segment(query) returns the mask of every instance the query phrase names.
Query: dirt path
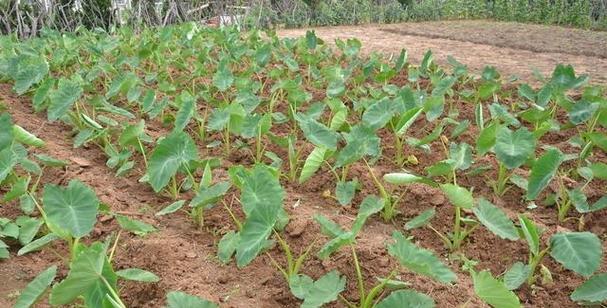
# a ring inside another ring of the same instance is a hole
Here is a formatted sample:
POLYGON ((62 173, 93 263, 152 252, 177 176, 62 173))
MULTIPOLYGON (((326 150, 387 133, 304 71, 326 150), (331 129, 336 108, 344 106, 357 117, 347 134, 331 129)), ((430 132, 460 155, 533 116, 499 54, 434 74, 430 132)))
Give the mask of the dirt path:
MULTIPOLYGON (((435 59, 444 64, 449 55, 468 66, 472 70, 477 72, 487 65, 496 66, 504 77, 517 76, 527 82, 534 82, 533 71, 537 70, 545 75, 549 75, 557 64, 561 63, 574 65, 577 73, 590 74, 592 83, 607 84, 607 58, 605 54, 607 47, 607 32, 596 32, 548 26, 540 26, 511 23, 498 23, 486 21, 465 22, 459 21, 442 22, 408 23, 389 25, 379 25, 328 27, 315 28, 317 35, 331 43, 336 39, 356 37, 363 43, 363 53, 377 51, 387 54, 398 54, 402 48, 407 48, 411 61, 419 63, 427 50, 431 49, 435 55, 435 59)), ((307 29, 287 29, 279 31, 279 36, 288 37, 304 35, 307 29)))

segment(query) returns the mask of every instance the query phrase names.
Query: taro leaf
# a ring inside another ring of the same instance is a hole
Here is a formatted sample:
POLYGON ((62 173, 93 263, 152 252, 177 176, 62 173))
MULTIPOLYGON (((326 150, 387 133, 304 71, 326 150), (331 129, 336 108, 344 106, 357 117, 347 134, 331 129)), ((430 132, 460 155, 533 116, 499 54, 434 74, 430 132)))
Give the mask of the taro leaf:
POLYGON ((518 92, 520 96, 526 98, 530 101, 535 102, 536 96, 536 94, 534 90, 527 84, 521 84, 518 89, 518 92))
POLYGON ((117 290, 116 285, 117 277, 108 261, 106 254, 106 249, 102 243, 97 242, 79 252, 77 256, 73 259, 70 265, 70 270, 67 277, 61 282, 53 287, 51 292, 49 301, 51 305, 66 305, 71 303, 80 296, 84 296, 86 305, 92 307, 103 307, 103 302, 106 296, 110 292, 108 285, 117 290))
POLYGON ((300 299, 305 299, 306 296, 309 295, 310 291, 313 287, 314 283, 313 279, 306 275, 302 274, 297 274, 299 275, 294 275, 289 278, 289 287, 292 294, 296 297, 300 299))
POLYGON ((345 206, 351 202, 355 195, 356 190, 358 186, 358 180, 355 179, 351 181, 339 181, 336 185, 336 190, 335 194, 337 198, 340 205, 345 206))
POLYGON ((607 152, 607 135, 601 132, 595 132, 587 134, 587 136, 592 142, 594 144, 600 148, 604 151, 607 152))
POLYGON ((314 216, 314 218, 319 224, 321 228, 321 233, 333 239, 346 232, 341 226, 331 220, 330 220, 324 216, 319 214, 318 214, 314 216))
POLYGON ((363 200, 359 208, 358 213, 352 226, 352 233, 356 236, 362 228, 368 218, 374 214, 380 212, 383 208, 385 204, 385 200, 378 197, 374 195, 369 195, 363 200))
POLYGON ((326 259, 332 254, 341 248, 347 245, 355 243, 355 235, 352 231, 348 231, 340 234, 328 242, 321 248, 317 254, 318 258, 322 260, 326 259))
POLYGON ((519 127, 520 123, 518 119, 510 113, 506 107, 498 103, 494 103, 489 106, 489 108, 492 118, 501 120, 505 125, 519 127))
POLYGON ((433 62, 433 54, 431 50, 429 50, 425 53, 419 68, 422 75, 426 76, 429 72, 429 70, 433 62))
POLYGON ((197 194, 190 203, 190 207, 198 207, 200 206, 205 207, 205 206, 215 202, 227 193, 231 186, 230 182, 224 181, 215 184, 209 187, 201 187, 197 194))
POLYGON ((577 88, 586 83, 588 79, 588 75, 582 75, 578 77, 575 76, 575 72, 573 66, 560 64, 559 63, 553 72, 550 82, 551 85, 562 91, 570 89, 577 88))
POLYGON ((117 215, 116 218, 121 228, 140 236, 144 236, 149 233, 157 231, 155 227, 149 224, 139 220, 133 219, 123 215, 117 215))
POLYGON ((600 267, 602 256, 602 245, 601 241, 594 233, 588 232, 563 232, 554 234, 550 240, 550 253, 552 257, 566 268, 575 272, 583 276, 588 277, 594 273, 600 267))
POLYGON ((182 131, 187 125, 190 121, 195 112, 196 108, 196 100, 191 94, 187 92, 183 92, 178 98, 181 104, 180 107, 175 116, 175 124, 174 131, 182 131))
POLYGON ((48 121, 55 121, 63 117, 69 110, 76 101, 81 97, 83 90, 79 83, 76 81, 63 78, 59 80, 57 90, 54 90, 50 95, 50 103, 48 109, 48 121))
POLYGON ((521 229, 531 251, 533 255, 537 256, 539 254, 540 242, 540 232, 535 224, 531 220, 524 216, 519 216, 519 220, 521 225, 521 229))
POLYGON ((398 290, 391 293, 377 304, 376 308, 431 308, 435 307, 435 303, 433 299, 427 295, 411 290, 398 290))
POLYGON ((432 96, 443 96, 448 93, 457 80, 457 78, 453 76, 450 76, 440 79, 434 88, 431 93, 432 96))
POLYGON ((451 143, 449 153, 449 157, 453 162, 453 167, 460 170, 466 170, 471 166, 472 162, 472 150, 471 146, 464 142, 459 144, 451 143))
POLYGON ((338 135, 323 124, 306 115, 302 113, 298 113, 296 116, 299 126, 302 131, 304 135, 310 142, 319 147, 325 147, 332 150, 335 150, 337 146, 338 135))
POLYGON ((18 95, 21 95, 30 89, 32 85, 33 85, 39 82, 47 75, 49 70, 49 66, 45 58, 40 56, 36 57, 31 57, 27 57, 21 58, 19 68, 14 77, 15 83, 13 88, 18 95))
POLYGON ((527 279, 531 273, 530 266, 525 264, 521 262, 515 262, 512 266, 504 275, 504 283, 508 290, 515 290, 519 288, 527 279))
POLYGON ((466 188, 451 184, 444 184, 439 186, 443 192, 452 204, 457 207, 468 209, 472 209, 474 205, 474 201, 473 194, 466 188))
POLYGON ((1 239, 0 242, 0 260, 4 259, 8 259, 10 258, 10 254, 9 249, 8 251, 9 246, 5 244, 1 239))
POLYGON ((176 212, 177 211, 183 207, 186 201, 184 200, 179 200, 167 206, 160 211, 155 214, 155 216, 161 216, 176 212))
POLYGON ((226 60, 219 63, 218 69, 213 77, 213 84, 221 91, 225 91, 230 88, 234 81, 234 77, 226 60))
POLYGON ((148 271, 136 268, 131 268, 125 269, 115 272, 117 276, 123 279, 134 281, 145 282, 157 282, 161 279, 156 275, 148 271))
POLYGON ((607 273, 602 273, 593 276, 578 287, 574 291, 570 296, 571 300, 578 302, 594 303, 598 303, 603 302, 607 300, 607 273))
POLYGON ((434 216, 435 216, 436 212, 435 208, 431 208, 429 209, 424 211, 406 223, 404 228, 408 231, 417 228, 427 225, 434 216))
POLYGON ((529 132, 527 128, 523 127, 513 132, 509 128, 502 126, 497 130, 496 139, 495 150, 498 160, 504 164, 509 169, 513 169, 522 165, 533 153, 535 149, 536 141, 533 133, 529 132))
POLYGON ((445 102, 444 96, 432 96, 427 98, 424 104, 423 108, 426 114, 426 118, 428 122, 432 122, 439 118, 442 114, 444 110, 444 106, 445 102))
POLYGON ((493 123, 481 130, 476 141, 476 151, 479 156, 484 156, 488 152, 495 146, 496 142, 496 136, 499 126, 498 124, 493 123))
POLYGON ((509 308, 522 307, 518 297, 504 285, 504 283, 494 278, 489 271, 483 271, 478 273, 472 273, 475 293, 485 302, 494 307, 505 308, 509 308))
POLYGON ((407 64, 408 58, 408 54, 407 50, 403 48, 400 53, 400 54, 395 63, 395 68, 394 68, 396 72, 400 72, 405 66, 407 64))
POLYGON ((14 136, 13 135, 13 128, 12 130, 13 125, 11 117, 9 113, 0 114, 0 152, 10 147, 13 141, 14 136))
POLYGON ((345 276, 341 276, 337 271, 334 270, 321 277, 316 281, 305 275, 300 275, 294 276, 289 280, 289 285, 294 295, 299 298, 305 300, 300 307, 311 308, 320 307, 337 299, 338 295, 345 289, 346 281, 345 276))
POLYGON ((231 231, 224 235, 218 244, 218 250, 217 254, 220 261, 225 264, 229 263, 233 254, 234 254, 238 246, 240 239, 239 234, 234 232, 235 231, 231 231))
POLYGON ((26 254, 30 252, 36 251, 40 249, 49 243, 60 238, 59 236, 53 233, 49 233, 42 237, 37 239, 22 247, 17 253, 18 257, 19 256, 26 254))
POLYGON ((380 153, 380 139, 373 131, 373 130, 363 125, 360 124, 353 127, 350 133, 346 137, 347 145, 337 154, 335 167, 340 167, 348 165, 362 158, 366 155, 373 156, 378 156, 380 153))
POLYGON ((66 231, 74 238, 80 238, 90 233, 93 229, 98 211, 99 202, 94 191, 85 184, 77 180, 71 180, 66 188, 51 184, 45 185, 43 195, 43 207, 47 217, 48 221, 66 231))
POLYGON ((404 172, 398 173, 388 173, 383 176, 383 180, 391 184, 401 185, 405 185, 413 183, 422 183, 434 187, 436 187, 438 184, 432 180, 426 177, 404 172))
POLYGON ((150 158, 148 171, 150 183, 155 192, 159 192, 168 184, 170 180, 177 172, 179 168, 193 160, 197 160, 198 152, 195 143, 189 135, 181 131, 170 133, 165 139, 161 140, 153 151, 150 158))
POLYGON ((564 159, 564 154, 555 148, 549 150, 536 161, 533 166, 528 180, 527 197, 528 200, 535 200, 542 190, 546 188, 556 173, 560 165, 564 159))
POLYGON ((236 252, 237 267, 241 268, 251 262, 261 251, 266 245, 268 236, 270 235, 281 214, 284 195, 284 191, 275 175, 272 172, 270 168, 262 165, 257 165, 253 169, 244 179, 241 194, 241 202, 247 218, 243 225, 240 235, 240 240, 236 252))
POLYGON ((179 291, 172 291, 167 294, 167 308, 218 308, 218 305, 208 300, 179 291))
POLYGON ((572 106, 569 112, 569 118, 570 122, 576 125, 582 124, 590 119, 599 106, 598 104, 593 103, 583 100, 578 102, 572 106))
POLYGON ((599 179, 606 180, 607 180, 607 164, 605 163, 598 162, 596 163, 591 164, 589 168, 592 170, 594 177, 599 179))
POLYGON ((519 238, 518 232, 514 224, 508 217, 504 211, 494 205, 490 202, 483 198, 480 198, 477 206, 473 210, 476 216, 482 224, 494 234, 503 239, 508 239, 514 241, 518 240, 519 238))
POLYGON ((392 236, 396 242, 388 245, 388 253, 397 259, 401 265, 418 274, 428 276, 438 281, 445 283, 454 283, 457 279, 456 274, 445 265, 429 250, 417 246, 399 232, 395 231, 392 236))
POLYGON ((423 112, 423 108, 421 107, 415 107, 403 113, 398 120, 398 122, 395 128, 396 134, 400 136, 404 135, 411 125, 416 121, 419 116, 423 112))
POLYGON ((55 83, 55 78, 48 78, 41 83, 32 98, 32 104, 35 112, 40 112, 45 107, 44 105, 47 100, 49 94, 51 89, 55 83))
POLYGON ((25 308, 32 307, 43 295, 56 277, 57 266, 51 266, 36 276, 26 287, 21 293, 19 297, 13 307, 14 308, 25 308))
POLYGON ((50 167, 64 167, 70 164, 68 162, 64 160, 57 159, 48 155, 42 154, 35 154, 34 156, 44 165, 50 167))
POLYGON ((375 131, 376 131, 384 127, 393 116, 393 103, 389 98, 385 98, 369 106, 365 111, 362 117, 362 123, 370 128, 375 131))
POLYGON ((27 216, 21 216, 16 219, 16 223, 19 227, 19 234, 18 238, 21 245, 26 245, 31 242, 38 232, 43 223, 41 219, 36 218, 27 216))
POLYGON ((145 122, 142 118, 138 123, 131 125, 126 126, 121 134, 119 138, 119 142, 120 146, 124 147, 128 145, 138 146, 138 141, 144 133, 145 126, 145 122))
POLYGON ((315 147, 306 159, 304 165, 300 174, 299 183, 303 183, 313 176, 316 172, 321 166, 324 161, 325 154, 327 153, 327 149, 323 147, 315 147))

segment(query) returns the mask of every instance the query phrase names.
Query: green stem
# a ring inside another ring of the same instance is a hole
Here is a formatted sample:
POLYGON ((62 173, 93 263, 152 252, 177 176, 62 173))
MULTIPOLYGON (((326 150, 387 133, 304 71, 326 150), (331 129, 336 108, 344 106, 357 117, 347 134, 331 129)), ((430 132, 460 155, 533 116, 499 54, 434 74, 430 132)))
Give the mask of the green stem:
POLYGON ((454 228, 453 237, 452 242, 453 240, 452 250, 456 250, 460 248, 461 243, 462 239, 461 226, 461 208, 456 206, 455 209, 455 217, 454 228))
POLYGON ((364 285, 364 282, 361 269, 359 263, 354 245, 351 245, 351 249, 352 251, 355 268, 357 276, 358 285, 360 294, 360 302, 363 303, 365 302, 366 293, 364 285))
POLYGON ((527 280, 527 284, 530 286, 534 283, 535 279, 535 272, 537 267, 541 262, 543 259, 545 255, 550 249, 550 247, 547 247, 547 248, 541 251, 537 256, 533 256, 532 252, 531 254, 530 252, 530 271, 529 276, 527 280))
POLYGON ((142 143, 140 139, 141 138, 137 138, 137 140, 140 152, 142 153, 142 155, 146 169, 148 168, 148 163, 145 151, 142 143))
POLYGON ((100 276, 101 279, 109 290, 110 294, 113 298, 120 306, 122 308, 126 308, 126 306, 122 301, 117 293, 112 286, 106 279, 104 276, 100 276))

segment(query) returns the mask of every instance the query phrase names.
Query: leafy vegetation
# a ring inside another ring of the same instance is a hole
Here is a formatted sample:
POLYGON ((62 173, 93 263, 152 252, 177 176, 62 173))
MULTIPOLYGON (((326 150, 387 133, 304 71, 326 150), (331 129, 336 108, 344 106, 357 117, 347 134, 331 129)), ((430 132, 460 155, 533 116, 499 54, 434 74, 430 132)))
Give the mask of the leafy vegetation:
MULTIPOLYGON (((419 65, 409 62, 406 50, 390 61, 376 54, 367 57, 360 54, 361 44, 357 39, 337 40, 335 52, 312 32, 299 39, 279 39, 274 32, 242 31, 232 28, 202 28, 192 23, 134 34, 126 27, 111 35, 102 31, 71 33, 46 32, 41 37, 25 41, 2 37, 0 55, 0 76, 19 95, 31 97, 34 112, 46 112, 47 120, 62 122, 73 130, 73 147, 86 146, 106 155, 106 165, 117 177, 132 176, 168 203, 154 215, 159 219, 185 211, 200 232, 207 232, 204 215, 211 209, 229 221, 215 246, 218 261, 241 272, 265 259, 284 279, 285 287, 303 307, 319 307, 337 300, 349 307, 392 307, 397 303, 414 307, 434 307, 434 299, 415 290, 416 286, 402 280, 403 271, 423 276, 443 284, 458 284, 469 278, 479 299, 495 307, 520 307, 516 291, 523 284, 538 288, 551 282, 553 269, 544 261, 549 255, 562 269, 585 280, 570 296, 575 302, 604 302, 604 274, 597 273, 603 261, 602 239, 585 225, 585 216, 606 209, 607 201, 592 188, 605 184, 607 101, 603 88, 588 85, 588 76, 576 76, 573 66, 559 65, 540 86, 508 83, 493 67, 486 67, 479 78, 467 72, 466 67, 452 59, 450 68, 438 66, 429 50, 419 65), (476 268, 468 250, 480 232, 498 243, 528 247, 528 256, 518 256, 503 276, 476 268), (293 221, 293 188, 321 186, 315 214, 297 218, 317 221, 304 230, 313 236, 308 243, 294 242, 288 230, 293 221), (370 282, 364 258, 360 258, 367 230, 380 227, 392 231, 392 239, 371 240, 386 257, 385 273, 370 282), (346 258, 349 272, 330 269, 318 275, 309 271, 310 260, 323 262, 346 258), (445 244, 444 251, 419 238, 418 228, 428 228, 445 244), (560 228, 548 228, 536 215, 539 210, 560 228), (350 222, 329 209, 356 213, 350 222), (435 207, 424 207, 427 197, 435 207)), ((69 164, 43 153, 46 142, 15 123, 7 112, 0 114, 0 183, 3 205, 17 208, 19 216, 0 219, 0 259, 10 258, 14 247, 19 247, 17 255, 32 253, 57 240, 66 244, 62 262, 40 272, 16 299, 20 308, 34 305, 50 289, 49 302, 53 305, 83 304, 88 307, 126 307, 121 294, 121 279, 153 284, 163 278, 139 268, 115 270, 113 262, 122 230, 142 237, 158 230, 154 226, 103 205, 92 188, 76 178, 62 184, 43 182, 43 173, 69 164), (92 234, 100 214, 116 220, 118 233, 103 240, 92 234), (67 276, 58 279, 57 269, 67 268, 67 276)), ((178 291, 167 293, 168 307, 216 307, 212 302, 178 291)))

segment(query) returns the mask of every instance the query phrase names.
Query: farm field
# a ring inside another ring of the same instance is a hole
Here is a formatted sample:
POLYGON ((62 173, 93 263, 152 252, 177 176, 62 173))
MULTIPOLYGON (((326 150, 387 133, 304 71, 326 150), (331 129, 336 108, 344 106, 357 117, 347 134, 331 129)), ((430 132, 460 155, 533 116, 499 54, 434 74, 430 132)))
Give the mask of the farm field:
MULTIPOLYGON (((607 223, 607 93, 607 61, 599 46, 605 43, 604 32, 584 32, 563 46, 548 41, 539 49, 532 33, 542 37, 546 27, 530 26, 526 42, 504 35, 501 41, 490 39, 500 27, 485 28, 478 38, 464 35, 488 21, 324 28, 279 31, 277 35, 184 25, 134 34, 123 28, 115 35, 83 31, 77 35, 48 32, 24 43, 0 37, 0 282, 0 305, 25 307, 39 297, 41 307, 85 303, 91 307, 189 307, 205 299, 222 307, 385 307, 574 307, 579 303, 606 301, 607 261, 604 257, 607 223), (537 67, 544 80, 535 80, 530 68, 537 67), (509 75, 520 75, 522 80, 512 81, 509 75), (444 24, 455 26, 440 33, 444 24), (27 286, 35 277, 39 284, 27 286)), ((514 34, 519 25, 505 24, 514 34)), ((556 39, 572 36, 555 32, 556 39)))
MULTIPOLYGON (((336 38, 358 37, 363 44, 363 54, 378 51, 388 54, 398 54, 401 48, 407 48, 413 61, 421 61, 426 50, 431 49, 435 52, 436 60, 444 65, 449 54, 475 71, 479 71, 488 64, 497 67, 505 77, 516 76, 528 82, 534 82, 533 71, 536 69, 545 75, 550 74, 555 66, 560 63, 572 64, 578 72, 591 75, 594 83, 607 84, 607 32, 583 30, 552 26, 478 20, 464 20, 462 21, 444 21, 391 24, 385 25, 377 24, 354 26, 323 27, 315 28, 317 35, 331 42, 336 38)), ((280 36, 287 37, 304 35, 307 29, 286 29, 278 31, 280 36)))

